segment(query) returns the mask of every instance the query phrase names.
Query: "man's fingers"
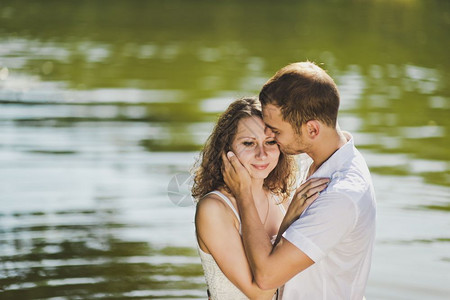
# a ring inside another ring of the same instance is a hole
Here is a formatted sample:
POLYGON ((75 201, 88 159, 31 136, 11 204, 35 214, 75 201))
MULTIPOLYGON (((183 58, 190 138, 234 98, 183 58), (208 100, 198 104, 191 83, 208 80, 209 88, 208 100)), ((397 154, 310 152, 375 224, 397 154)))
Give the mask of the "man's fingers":
POLYGON ((226 155, 229 162, 233 168, 235 170, 240 169, 238 168, 242 167, 242 166, 239 160, 236 156, 232 151, 228 151, 226 155))
POLYGON ((222 154, 222 158, 225 170, 226 171, 227 171, 231 168, 233 168, 233 167, 230 162, 228 158, 226 153, 224 151, 222 154))
POLYGON ((227 157, 225 152, 222 153, 222 157, 223 165, 222 174, 225 184, 229 185, 227 184, 231 183, 229 181, 234 175, 234 171, 233 167, 229 161, 227 157))

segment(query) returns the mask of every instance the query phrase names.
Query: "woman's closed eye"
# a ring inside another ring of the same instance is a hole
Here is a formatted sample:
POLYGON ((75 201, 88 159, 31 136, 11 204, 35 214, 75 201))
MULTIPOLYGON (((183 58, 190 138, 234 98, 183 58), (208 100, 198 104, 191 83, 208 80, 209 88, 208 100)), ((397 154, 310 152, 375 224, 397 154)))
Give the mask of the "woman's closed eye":
POLYGON ((271 141, 267 141, 266 144, 271 145, 276 145, 277 144, 276 140, 269 140, 271 141))
MULTIPOLYGON (((247 147, 250 147, 255 146, 255 142, 251 141, 244 141, 242 144, 247 147)), ((267 144, 265 145, 273 146, 271 145, 275 145, 278 143, 274 140, 270 140, 265 142, 267 144)))

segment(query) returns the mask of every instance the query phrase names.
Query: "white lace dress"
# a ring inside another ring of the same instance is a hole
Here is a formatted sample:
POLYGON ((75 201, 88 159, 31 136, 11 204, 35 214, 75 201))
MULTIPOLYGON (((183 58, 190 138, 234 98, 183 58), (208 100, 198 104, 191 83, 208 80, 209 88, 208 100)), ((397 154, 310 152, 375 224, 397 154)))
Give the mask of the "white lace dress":
MULTIPOLYGON (((198 250, 205 276, 206 281, 210 295, 210 299, 215 300, 244 300, 248 299, 223 273, 217 264, 212 255, 205 252, 198 246, 198 250)), ((222 193, 218 191, 214 191, 210 193, 212 193, 217 195, 224 200, 225 203, 230 206, 230 207, 235 214, 240 224, 241 222, 239 215, 229 199, 222 193)), ((283 205, 279 205, 284 215, 286 212, 283 205)), ((272 240, 272 242, 274 241, 275 235, 272 240)), ((239 231, 241 232, 241 228, 239 231)))

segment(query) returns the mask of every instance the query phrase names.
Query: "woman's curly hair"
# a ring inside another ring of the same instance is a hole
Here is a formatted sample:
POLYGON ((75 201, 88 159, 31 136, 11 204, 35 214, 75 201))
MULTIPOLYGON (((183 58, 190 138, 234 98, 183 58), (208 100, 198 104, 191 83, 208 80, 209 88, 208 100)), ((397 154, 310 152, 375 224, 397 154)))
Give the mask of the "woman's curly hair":
MULTIPOLYGON (((262 113, 260 101, 255 97, 246 97, 237 100, 230 104, 226 111, 220 116, 211 134, 207 140, 193 169, 194 179, 192 190, 192 195, 197 201, 210 192, 222 188, 231 193, 224 181, 222 173, 223 165, 222 154, 230 150, 238 128, 239 121, 245 118, 255 116, 262 119, 262 113)), ((280 152, 278 163, 275 167, 264 181, 264 187, 284 201, 289 198, 295 183, 295 175, 297 170, 295 158, 280 152)))

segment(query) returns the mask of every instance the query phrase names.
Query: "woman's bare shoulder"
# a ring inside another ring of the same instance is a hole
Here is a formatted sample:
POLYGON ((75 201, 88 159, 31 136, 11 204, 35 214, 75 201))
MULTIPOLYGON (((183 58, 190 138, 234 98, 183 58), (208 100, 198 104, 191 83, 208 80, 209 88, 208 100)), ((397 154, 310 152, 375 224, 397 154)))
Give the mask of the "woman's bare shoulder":
POLYGON ((197 204, 196 211, 196 216, 199 217, 205 217, 209 218, 212 217, 216 217, 227 213, 227 209, 228 209, 226 204, 218 195, 214 194, 208 194, 199 200, 197 204))
POLYGON ((215 194, 209 194, 200 200, 199 200, 197 204, 195 220, 197 227, 202 226, 208 227, 212 228, 213 227, 217 229, 217 226, 223 226, 228 227, 231 223, 235 227, 239 228, 239 223, 236 217, 233 212, 230 208, 221 197, 215 194))

